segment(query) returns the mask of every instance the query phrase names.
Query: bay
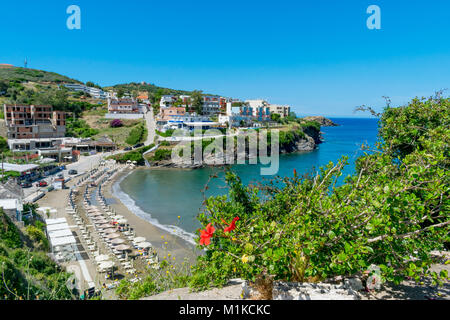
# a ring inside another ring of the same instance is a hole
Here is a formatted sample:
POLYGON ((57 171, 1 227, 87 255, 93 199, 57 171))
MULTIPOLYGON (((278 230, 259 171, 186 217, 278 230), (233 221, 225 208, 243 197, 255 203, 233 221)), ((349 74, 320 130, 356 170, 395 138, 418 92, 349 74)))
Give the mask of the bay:
MULTIPOLYGON (((223 194, 227 192, 223 179, 222 169, 209 167, 195 170, 167 169, 142 169, 134 171, 116 184, 114 189, 116 194, 131 211, 150 222, 162 228, 186 239, 193 238, 194 231, 200 227, 196 217, 201 209, 205 196, 223 194), (217 172, 220 178, 209 181, 209 176, 217 172), (207 183, 209 188, 205 195, 202 191, 207 183)), ((354 162, 362 153, 361 148, 362 144, 373 146, 377 139, 378 119, 370 118, 331 118, 339 127, 322 127, 324 142, 320 144, 318 149, 311 152, 280 155, 278 176, 292 176, 295 168, 298 174, 313 173, 320 167, 332 162, 336 162, 343 156, 348 156, 349 165, 344 169, 344 176, 354 173, 354 162)), ((237 173, 245 184, 260 182, 264 179, 269 179, 274 177, 260 175, 261 164, 255 165, 233 165, 232 170, 237 173)))

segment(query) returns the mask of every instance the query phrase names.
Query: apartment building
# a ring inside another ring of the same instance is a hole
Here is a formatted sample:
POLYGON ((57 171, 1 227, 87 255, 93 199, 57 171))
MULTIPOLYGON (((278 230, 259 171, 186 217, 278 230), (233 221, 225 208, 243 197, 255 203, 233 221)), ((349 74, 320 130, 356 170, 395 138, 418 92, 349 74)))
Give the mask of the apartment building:
POLYGON ((64 161, 62 160, 71 161, 72 159, 72 148, 64 146, 64 137, 58 138, 42 138, 20 139, 8 139, 8 146, 12 152, 26 152, 37 155, 40 157, 50 158, 54 159, 58 161, 64 161))
POLYGON ((189 95, 180 95, 179 98, 181 99, 182 103, 185 107, 187 105, 189 106, 191 104, 190 97, 189 95))
POLYGON ((226 110, 227 100, 228 99, 223 97, 217 96, 204 96, 203 98, 202 113, 205 115, 216 115, 220 113, 224 113, 226 110))
POLYGON ((263 107, 267 107, 269 104, 266 100, 262 99, 254 99, 252 100, 246 100, 245 102, 248 106, 252 108, 252 110, 256 110, 256 108, 263 107))
POLYGON ((4 104, 4 111, 5 123, 8 133, 8 139, 31 139, 64 137, 66 130, 66 120, 68 113, 61 111, 54 111, 52 106, 17 105, 10 105, 4 104))
POLYGON ((160 107, 163 108, 167 108, 172 106, 174 102, 176 102, 178 98, 177 96, 171 95, 163 95, 161 98, 160 103, 160 107))
POLYGON ((98 88, 93 87, 89 87, 81 84, 64 84, 64 86, 68 89, 72 91, 77 91, 87 93, 92 97, 98 99, 106 99, 109 97, 109 93, 105 92, 102 90, 98 88))
POLYGON ((283 118, 288 116, 290 112, 290 106, 286 105, 279 105, 271 104, 270 106, 269 104, 270 113, 274 113, 278 114, 283 118))
POLYGON ((148 93, 144 92, 139 92, 138 96, 135 98, 139 101, 143 103, 148 104, 150 103, 148 93))
POLYGON ((137 101, 132 98, 124 98, 114 99, 108 98, 108 112, 111 114, 135 114, 142 113, 142 111, 139 107, 137 101))
POLYGON ((270 114, 274 113, 278 114, 283 118, 289 115, 290 111, 290 106, 286 105, 282 105, 272 104, 263 99, 256 99, 254 100, 246 100, 247 105, 251 107, 252 108, 253 116, 257 118, 263 118, 269 116, 270 118, 270 114))
POLYGON ((186 110, 185 107, 169 107, 167 108, 162 108, 160 112, 159 116, 157 120, 159 122, 163 121, 164 122, 169 121, 172 117, 177 116, 183 116, 186 114, 186 110))
POLYGON ((266 121, 270 120, 270 117, 271 113, 270 108, 266 106, 262 106, 260 107, 256 107, 253 111, 253 116, 255 120, 260 121, 266 121))

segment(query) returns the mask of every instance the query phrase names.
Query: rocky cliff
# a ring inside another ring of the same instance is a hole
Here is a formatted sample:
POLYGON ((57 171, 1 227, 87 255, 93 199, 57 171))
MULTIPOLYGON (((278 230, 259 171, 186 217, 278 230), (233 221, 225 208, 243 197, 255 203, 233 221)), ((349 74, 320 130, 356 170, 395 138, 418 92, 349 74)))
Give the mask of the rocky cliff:
MULTIPOLYGON (((279 153, 283 154, 297 152, 308 152, 316 149, 317 145, 321 143, 320 128, 316 123, 306 123, 297 126, 289 130, 281 130, 279 133, 279 153)), ((193 152, 191 157, 191 161, 185 161, 179 158, 177 159, 172 159, 171 152, 167 152, 164 158, 159 158, 155 162, 155 158, 150 155, 147 159, 151 167, 160 167, 179 168, 192 169, 210 166, 221 166, 227 163, 236 163, 237 159, 244 159, 249 160, 249 155, 253 154, 249 150, 248 144, 246 144, 245 150, 240 150, 239 155, 237 149, 229 155, 226 154, 220 157, 223 161, 221 163, 217 163, 216 155, 208 153, 203 159, 202 163, 194 163, 193 158, 193 152)), ((268 144, 268 152, 270 155, 271 146, 270 141, 268 144)), ((208 144, 203 144, 202 149, 204 151, 208 144)), ((225 146, 227 142, 223 141, 223 144, 218 144, 221 146, 225 146)), ((168 149, 170 150, 176 146, 172 146, 168 149)), ((191 146, 191 151, 195 149, 191 146)))
POLYGON ((306 121, 314 121, 320 124, 321 126, 326 127, 334 126, 338 126, 339 125, 335 123, 329 119, 322 116, 310 116, 302 118, 306 121))

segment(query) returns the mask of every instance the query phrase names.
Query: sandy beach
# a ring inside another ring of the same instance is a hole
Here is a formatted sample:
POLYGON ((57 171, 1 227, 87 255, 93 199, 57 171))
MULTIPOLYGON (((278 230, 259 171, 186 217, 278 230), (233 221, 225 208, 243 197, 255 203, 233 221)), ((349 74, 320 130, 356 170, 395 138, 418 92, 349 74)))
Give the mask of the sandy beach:
MULTIPOLYGON (((186 262, 182 269, 186 269, 190 265, 195 264, 196 257, 202 253, 189 243, 177 236, 163 230, 136 215, 113 194, 112 190, 112 186, 133 170, 137 170, 129 168, 118 174, 113 179, 102 186, 102 190, 103 196, 107 199, 109 204, 118 215, 121 215, 128 220, 130 227, 134 229, 136 236, 144 237, 153 244, 153 248, 157 251, 160 262, 165 259, 173 265, 177 266, 182 266, 182 262, 186 262)), ((87 255, 87 250, 81 239, 81 233, 77 226, 72 216, 67 213, 66 209, 68 202, 69 189, 50 191, 36 202, 40 207, 50 207, 56 209, 57 213, 52 213, 49 218, 66 218, 74 233, 80 253, 83 255, 82 261, 77 261, 69 262, 64 264, 68 270, 79 269, 79 263, 84 265, 85 270, 77 276, 80 280, 81 289, 84 290, 89 287, 88 282, 94 282, 98 289, 103 283, 111 281, 105 281, 104 275, 100 274, 96 271, 96 265, 87 255)), ((66 185, 68 188, 72 187, 82 176, 72 178, 66 185)), ((105 294, 112 299, 116 298, 112 291, 105 291, 105 294)), ((137 275, 141 276, 143 270, 140 269, 137 275)))
POLYGON ((185 260, 190 264, 194 263, 197 255, 201 253, 191 244, 179 237, 159 228, 156 226, 133 213, 127 206, 123 204, 119 198, 114 195, 112 188, 114 184, 121 180, 122 177, 130 173, 131 169, 125 170, 115 177, 115 179, 102 188, 105 198, 114 200, 109 205, 115 210, 117 214, 122 215, 127 219, 129 224, 135 231, 137 236, 142 236, 152 243, 153 247, 157 250, 160 259, 164 257, 169 253, 174 257, 178 263, 185 260))

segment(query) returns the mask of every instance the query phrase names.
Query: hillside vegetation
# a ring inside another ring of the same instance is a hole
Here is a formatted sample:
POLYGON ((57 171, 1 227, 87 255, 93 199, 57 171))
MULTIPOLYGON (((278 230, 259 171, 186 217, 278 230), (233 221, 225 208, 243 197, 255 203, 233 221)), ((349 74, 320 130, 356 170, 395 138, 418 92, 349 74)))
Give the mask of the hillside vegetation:
POLYGON ((47 256, 48 242, 43 230, 45 226, 42 222, 36 221, 29 225, 22 231, 15 226, 0 207, 0 299, 11 300, 50 300, 71 299, 75 297, 72 291, 67 288, 66 283, 71 275, 66 273, 47 256))
POLYGON ((17 67, 12 67, 10 68, 0 68, 0 81, 28 82, 43 82, 54 83, 83 83, 79 81, 57 73, 40 70, 32 69, 17 67))
POLYGON ((364 275, 370 265, 378 265, 383 281, 399 283, 407 276, 419 281, 423 275, 430 275, 436 283, 448 279, 447 273, 436 274, 429 269, 432 262, 431 251, 448 248, 450 225, 450 159, 449 154, 450 132, 450 100, 438 96, 427 99, 414 99, 408 105, 397 108, 387 106, 380 119, 379 142, 356 161, 356 173, 347 177, 341 186, 337 182, 347 161, 346 157, 321 169, 317 175, 300 176, 294 171, 294 178, 280 178, 281 184, 272 183, 265 187, 244 186, 238 176, 229 170, 226 177, 230 190, 228 195, 208 198, 206 202, 206 209, 198 217, 204 227, 199 233, 201 246, 207 250, 206 254, 201 256, 193 270, 191 285, 200 288, 224 285, 229 279, 240 278, 268 285, 275 280, 307 282, 323 281, 337 276, 364 275))

